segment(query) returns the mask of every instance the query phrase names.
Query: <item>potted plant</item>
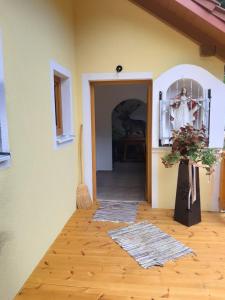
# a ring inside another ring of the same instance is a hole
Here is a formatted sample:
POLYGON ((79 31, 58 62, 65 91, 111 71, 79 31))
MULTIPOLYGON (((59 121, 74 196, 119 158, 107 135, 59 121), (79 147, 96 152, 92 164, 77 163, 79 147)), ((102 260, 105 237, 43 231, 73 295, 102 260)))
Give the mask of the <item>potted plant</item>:
POLYGON ((206 168, 206 174, 209 175, 214 171, 214 165, 219 160, 219 150, 207 148, 208 140, 205 127, 196 130, 192 125, 187 125, 177 130, 172 131, 172 147, 171 152, 162 157, 162 163, 168 168, 173 166, 174 164, 179 163, 178 179, 177 184, 176 199, 174 217, 175 220, 187 226, 190 226, 199 223, 201 220, 200 199, 199 176, 199 167, 206 168))

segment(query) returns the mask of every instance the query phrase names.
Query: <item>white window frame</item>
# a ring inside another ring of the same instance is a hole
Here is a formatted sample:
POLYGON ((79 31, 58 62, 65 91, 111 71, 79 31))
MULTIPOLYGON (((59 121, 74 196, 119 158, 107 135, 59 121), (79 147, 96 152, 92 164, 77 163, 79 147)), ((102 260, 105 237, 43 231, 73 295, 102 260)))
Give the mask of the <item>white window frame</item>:
POLYGON ((0 168, 4 168, 9 166, 11 157, 9 147, 8 127, 7 120, 6 106, 5 87, 4 73, 3 62, 3 52, 2 37, 0 32, 0 120, 1 140, 1 152, 3 152, 6 154, 0 154, 0 168))
POLYGON ((56 149, 60 148, 65 145, 72 143, 74 140, 73 118, 72 107, 72 79, 70 71, 60 65, 54 61, 51 61, 50 64, 51 95, 52 117, 53 115, 52 122, 53 134, 54 148, 56 149), (62 113, 63 133, 62 135, 58 136, 57 135, 56 123, 55 104, 54 78, 55 75, 62 79, 61 88, 62 113))

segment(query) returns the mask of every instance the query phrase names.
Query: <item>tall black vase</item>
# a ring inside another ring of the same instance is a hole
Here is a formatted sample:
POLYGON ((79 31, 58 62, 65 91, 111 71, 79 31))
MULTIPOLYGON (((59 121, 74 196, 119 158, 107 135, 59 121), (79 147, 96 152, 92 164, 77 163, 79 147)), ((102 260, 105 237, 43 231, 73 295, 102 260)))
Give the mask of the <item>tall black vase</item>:
MULTIPOLYGON (((176 197, 174 217, 174 220, 179 222, 184 225, 191 226, 200 222, 201 222, 201 217, 200 198, 199 175, 199 168, 196 167, 196 201, 192 203, 192 199, 190 199, 191 204, 187 203, 189 202, 188 196, 189 198, 189 164, 188 160, 182 160, 179 165, 177 185, 176 197)), ((193 173, 193 166, 192 171, 193 173)))

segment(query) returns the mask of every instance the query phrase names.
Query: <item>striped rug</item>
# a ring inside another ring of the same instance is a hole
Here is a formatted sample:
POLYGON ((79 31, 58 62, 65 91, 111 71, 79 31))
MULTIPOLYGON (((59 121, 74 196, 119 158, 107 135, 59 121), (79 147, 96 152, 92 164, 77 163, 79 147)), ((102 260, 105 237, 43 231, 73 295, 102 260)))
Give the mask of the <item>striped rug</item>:
POLYGON ((95 214, 93 218, 94 221, 101 221, 120 222, 131 223, 135 222, 136 219, 137 207, 140 202, 135 201, 131 201, 109 200, 98 200, 100 205, 95 214))
POLYGON ((189 248, 169 235, 160 230, 159 228, 145 221, 139 223, 131 225, 127 227, 109 231, 108 233, 110 237, 132 256, 142 267, 146 269, 155 266, 163 266, 167 261, 176 259, 185 255, 193 253, 193 251, 189 248))

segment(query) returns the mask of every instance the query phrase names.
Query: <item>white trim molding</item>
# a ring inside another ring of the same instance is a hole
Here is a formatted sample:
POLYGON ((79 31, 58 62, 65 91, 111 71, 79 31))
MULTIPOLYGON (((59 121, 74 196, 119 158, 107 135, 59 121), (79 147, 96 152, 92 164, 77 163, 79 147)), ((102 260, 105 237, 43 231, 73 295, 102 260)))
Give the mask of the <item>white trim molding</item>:
MULTIPOLYGON (((170 85, 176 81, 184 78, 187 79, 192 79, 196 81, 206 90, 211 89, 212 100, 211 101, 210 126, 209 147, 216 148, 222 148, 224 143, 225 113, 225 84, 206 70, 196 65, 182 64, 184 65, 179 65, 172 68, 160 75, 153 83, 153 131, 153 148, 159 148, 159 94, 160 90, 165 96, 170 85)), ((219 184, 219 169, 217 166, 214 176, 212 176, 213 183, 212 200, 211 210, 218 210, 219 184)), ((157 163, 154 167, 153 186, 153 191, 158 191, 158 179, 154 181, 154 177, 158 177, 158 166, 157 163)), ((157 194, 153 195, 154 203, 154 207, 158 207, 158 201, 157 194)), ((165 149, 165 148, 162 148, 162 152, 165 149)))
POLYGON ((52 60, 50 63, 50 74, 51 96, 52 118, 52 125, 54 145, 55 150, 62 147, 62 146, 67 144, 73 142, 74 138, 74 131, 73 126, 74 122, 73 118, 72 99, 72 77, 70 71, 60 65, 52 60), (57 136, 56 129, 55 101, 54 80, 54 75, 56 75, 62 79, 61 86, 62 113, 63 130, 63 134, 61 136, 57 136))
MULTIPOLYGON (((164 148, 159 148, 159 91, 166 92, 169 86, 178 79, 185 78, 191 78, 200 83, 203 88, 207 89, 211 89, 212 93, 211 115, 210 132, 210 147, 221 147, 223 142, 223 135, 225 123, 224 114, 225 116, 225 87, 224 83, 202 68, 194 65, 178 65, 162 74, 155 80, 153 82, 153 91, 152 130, 152 174, 152 208, 158 208, 158 191, 159 187, 158 183, 159 166, 158 164, 159 154, 169 149, 164 148)), ((134 80, 145 80, 152 79, 152 72, 136 73, 121 73, 99 73, 83 74, 82 78, 83 116, 83 141, 84 145, 83 149, 84 167, 84 181, 87 186, 92 197, 93 197, 92 176, 92 152, 91 119, 90 85, 91 80, 92 81, 134 80)), ((213 190, 212 210, 216 210, 218 201, 218 176, 215 176, 215 182, 213 190)), ((218 170, 216 174, 218 175, 218 170)))
POLYGON ((211 89, 212 99, 211 103, 210 124, 210 129, 209 146, 212 147, 219 148, 223 147, 224 134, 225 118, 224 119, 225 111, 225 84, 213 75, 206 70, 201 67, 194 65, 185 64, 183 65, 179 65, 172 68, 160 75, 153 83, 153 129, 153 147, 156 148, 159 146, 159 94, 160 90, 165 96, 169 86, 173 84, 175 81, 186 78, 194 80, 198 82, 202 86, 204 90, 211 89))
POLYGON ((9 144, 8 130, 7 117, 6 107, 5 88, 4 76, 3 61, 3 52, 2 37, 0 32, 0 120, 1 140, 1 147, 0 145, 1 150, 4 154, 3 153, 0 157, 0 168, 4 168, 9 166, 10 164, 10 158, 11 158, 10 154, 6 154, 4 153, 10 153, 9 144))
POLYGON ((90 81, 96 81, 131 80, 152 80, 152 72, 140 72, 128 73, 122 72, 120 73, 95 73, 83 74, 82 79, 82 96, 83 102, 82 100, 83 106, 83 143, 85 146, 83 147, 84 169, 84 181, 88 188, 91 196, 93 199, 92 173, 92 147, 91 124, 91 106, 90 97, 91 99, 90 90, 90 81))

